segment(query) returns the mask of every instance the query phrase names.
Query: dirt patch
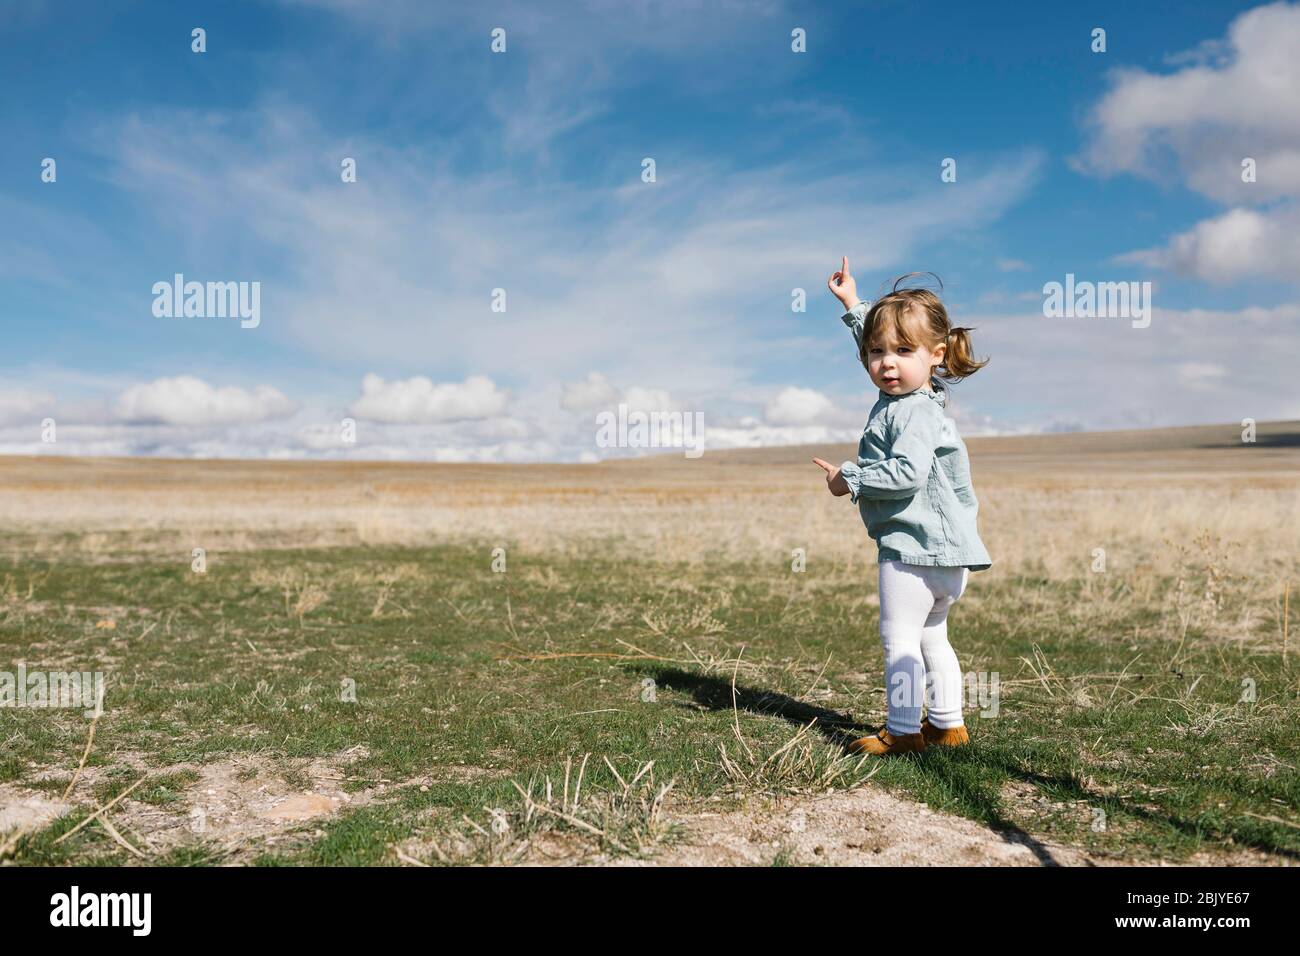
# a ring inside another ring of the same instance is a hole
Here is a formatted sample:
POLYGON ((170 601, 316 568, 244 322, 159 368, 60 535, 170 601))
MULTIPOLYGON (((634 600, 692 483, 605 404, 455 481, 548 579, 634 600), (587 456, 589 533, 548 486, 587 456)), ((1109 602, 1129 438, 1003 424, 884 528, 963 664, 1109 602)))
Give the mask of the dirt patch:
MULTIPOLYGON (((0 791, 0 820, 28 820, 27 829, 38 828, 77 806, 87 807, 91 788, 124 767, 139 775, 157 779, 188 770, 198 779, 184 788, 178 800, 158 805, 129 797, 110 811, 111 821, 148 860, 185 845, 208 847, 228 862, 244 862, 250 855, 265 848, 322 835, 310 824, 328 819, 343 809, 380 800, 389 786, 386 780, 353 792, 344 792, 344 783, 367 779, 351 775, 349 766, 370 753, 361 745, 327 757, 312 760, 272 758, 260 755, 238 755, 201 764, 187 763, 151 768, 140 754, 115 753, 113 767, 84 768, 70 803, 45 800, 33 792, 9 786, 0 791)), ((49 769, 36 776, 53 775, 49 769)))
MULTIPOLYGON (((846 791, 831 791, 822 795, 753 799, 737 809, 709 810, 708 803, 666 815, 677 828, 672 838, 638 858, 596 851, 590 838, 574 831, 548 831, 528 837, 526 844, 504 845, 496 855, 498 862, 538 866, 760 866, 777 865, 854 866, 1076 866, 1125 865, 1128 861, 1016 832, 1000 832, 865 784, 846 791)), ((418 838, 398 847, 398 859, 407 863, 433 860, 432 843, 418 838)))
POLYGON ((1243 848, 1201 851, 1178 863, 1134 859, 1129 855, 1102 852, 1034 836, 1022 831, 998 831, 962 817, 932 809, 867 784, 853 789, 814 796, 756 800, 739 809, 715 812, 699 809, 671 815, 682 828, 676 839, 640 859, 593 854, 588 843, 570 834, 533 848, 521 862, 530 865, 721 866, 811 865, 820 866, 1110 866, 1151 865, 1226 866, 1294 865, 1287 859, 1243 848))
MULTIPOLYGON (((246 863, 265 849, 301 844, 323 835, 320 825, 351 808, 381 801, 407 787, 424 789, 444 781, 470 781, 506 774, 504 770, 467 766, 437 767, 408 780, 393 780, 353 768, 371 753, 363 744, 326 757, 289 759, 253 754, 234 755, 201 763, 186 762, 153 767, 142 753, 123 751, 112 754, 112 765, 84 767, 69 802, 52 800, 36 791, 9 785, 0 785, 0 847, 78 807, 89 810, 92 791, 110 779, 121 784, 113 788, 119 792, 144 775, 155 781, 187 770, 198 777, 179 792, 178 798, 158 805, 129 796, 110 811, 110 820, 147 859, 131 862, 151 862, 170 851, 187 846, 208 848, 224 863, 246 863)), ((29 779, 62 781, 69 776, 65 768, 33 768, 29 779)))
POLYGON ((39 830, 72 808, 71 804, 6 784, 0 784, 0 847, 24 833, 39 830))
POLYGON ((187 812, 183 818, 172 808, 133 807, 132 813, 141 827, 157 824, 142 834, 155 837, 161 845, 185 841, 178 828, 192 839, 217 842, 221 847, 240 849, 261 844, 275 846, 278 837, 307 822, 325 820, 341 808, 369 803, 384 784, 355 793, 344 792, 340 786, 347 776, 338 769, 346 764, 346 760, 287 761, 247 755, 191 767, 172 767, 167 770, 194 769, 200 779, 186 790, 187 812), (297 779, 307 780, 306 789, 289 781, 297 779))
POLYGON ((843 866, 1084 866, 1122 863, 1075 848, 1036 839, 1023 834, 997 832, 967 819, 936 811, 868 785, 814 797, 759 801, 742 809, 718 813, 702 812, 679 818, 685 827, 682 843, 666 847, 648 860, 614 860, 622 864, 695 866, 789 864, 843 866))
MULTIPOLYGON (((675 817, 685 828, 678 843, 663 847, 647 859, 532 859, 533 863, 603 863, 638 866, 818 865, 833 866, 1127 866, 1138 862, 1124 855, 1112 855, 1033 836, 1021 831, 1005 832, 892 795, 869 784, 849 790, 817 796, 758 801, 741 809, 724 812, 699 811, 675 817)), ((1199 852, 1181 864, 1156 863, 1160 865, 1291 865, 1286 859, 1247 849, 1199 852)))
MULTIPOLYGON (((832 866, 1107 866, 1154 862, 1065 844, 1019 831, 1000 831, 892 794, 868 783, 846 791, 752 800, 738 809, 710 810, 711 803, 697 804, 668 815, 680 827, 676 838, 639 859, 599 853, 586 835, 564 832, 540 833, 508 861, 534 865, 707 866, 821 865, 832 866)), ((362 745, 315 760, 239 755, 207 763, 148 768, 141 754, 115 753, 115 767, 156 777, 188 770, 198 776, 174 801, 159 806, 129 797, 111 811, 111 820, 145 856, 145 863, 184 846, 205 847, 226 864, 246 863, 268 848, 303 845, 324 834, 319 825, 350 808, 369 804, 407 787, 501 775, 503 770, 466 766, 433 767, 427 774, 397 782, 356 772, 351 766, 370 754, 362 745)), ((70 803, 8 784, 0 786, 0 848, 87 802, 88 793, 109 768, 86 768, 70 803)), ((1008 782, 1001 793, 1014 819, 1041 832, 1044 820, 1062 812, 1088 814, 1085 806, 1054 801, 1026 782, 1008 782)), ((1289 860, 1246 848, 1227 847, 1195 853, 1185 865, 1291 865, 1289 860)), ((399 861, 432 860, 431 847, 418 837, 397 847, 399 861)), ((442 813, 430 810, 429 823, 442 813)))
POLYGON ((332 813, 340 804, 340 798, 311 793, 291 795, 271 807, 258 812, 258 816, 273 821, 301 821, 332 813))

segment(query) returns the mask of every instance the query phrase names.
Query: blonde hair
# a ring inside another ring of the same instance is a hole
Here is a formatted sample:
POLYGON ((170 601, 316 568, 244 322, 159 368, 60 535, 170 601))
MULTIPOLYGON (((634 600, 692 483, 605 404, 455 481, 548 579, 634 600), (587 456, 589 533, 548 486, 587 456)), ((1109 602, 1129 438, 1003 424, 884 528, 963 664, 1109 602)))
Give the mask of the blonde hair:
POLYGON ((909 273, 894 280, 893 291, 873 303, 866 316, 859 354, 863 366, 869 369, 869 347, 884 331, 892 329, 899 342, 913 348, 923 345, 932 351, 941 344, 946 346, 944 359, 935 369, 935 374, 944 381, 955 382, 962 380, 989 363, 987 358, 981 361, 974 358, 970 337, 971 328, 952 326, 943 303, 934 292, 923 288, 897 288, 898 283, 907 278, 926 273, 909 273))

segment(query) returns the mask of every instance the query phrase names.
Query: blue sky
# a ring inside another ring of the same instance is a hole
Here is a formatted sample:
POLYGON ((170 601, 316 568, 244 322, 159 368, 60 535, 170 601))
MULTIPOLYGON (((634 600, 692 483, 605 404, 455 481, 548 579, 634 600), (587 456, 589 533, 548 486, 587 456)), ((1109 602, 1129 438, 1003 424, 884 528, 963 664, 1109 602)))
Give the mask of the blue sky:
POLYGON ((945 303, 991 365, 956 388, 952 411, 966 435, 1300 418, 1300 391, 1288 383, 1300 319, 1300 8, 1296 4, 1102 3, 1083 9, 1032 3, 611 3, 454 5, 402 0, 269 0, 214 3, 34 3, 0 8, 4 143, 0 148, 0 283, 5 347, 0 365, 0 452, 584 461, 626 451, 596 448, 594 414, 614 406, 703 412, 707 447, 855 439, 875 396, 825 282, 846 254, 865 299, 898 274, 929 269, 943 278, 945 303), (181 272, 188 280, 260 282, 260 325, 223 318, 154 316, 152 285, 181 272), (1152 283, 1153 320, 1045 317, 1042 286, 1070 274, 1083 281, 1152 283), (357 420, 356 444, 338 441, 340 419, 357 420), (1241 158, 1257 160, 1258 180, 1241 183, 1241 158), (356 159, 357 182, 340 180, 343 157, 356 159), (206 29, 207 52, 191 51, 192 28, 206 29), (941 182, 940 163, 957 159, 957 181, 941 182), (506 30, 507 52, 490 52, 495 27, 506 30), (807 53, 791 51, 793 29, 806 30, 807 53), (1106 52, 1091 51, 1093 28, 1106 29, 1106 52), (56 160, 57 181, 41 181, 44 158, 56 160), (806 289, 807 311, 791 311, 794 289, 806 289), (643 158, 654 158, 656 182, 641 181, 643 158), (57 422, 57 441, 42 442, 43 419, 57 422), (490 308, 496 288, 506 291, 506 311, 490 308))

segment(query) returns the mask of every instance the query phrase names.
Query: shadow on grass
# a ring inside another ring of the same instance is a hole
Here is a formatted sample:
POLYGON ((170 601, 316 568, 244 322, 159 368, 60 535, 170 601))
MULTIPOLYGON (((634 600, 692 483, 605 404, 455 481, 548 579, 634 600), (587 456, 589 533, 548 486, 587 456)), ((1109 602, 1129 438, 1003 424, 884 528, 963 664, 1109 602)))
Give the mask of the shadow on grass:
POLYGON ((653 679, 657 685, 689 693, 699 705, 711 710, 730 711, 734 708, 753 713, 778 717, 802 727, 817 718, 816 729, 832 743, 845 747, 853 740, 875 731, 876 727, 859 723, 844 713, 806 703, 778 692, 753 688, 737 683, 734 696, 731 681, 675 668, 640 665, 628 668, 653 679))
MULTIPOLYGON (((989 747, 945 750, 944 757, 992 772, 999 780, 975 779, 971 774, 955 773, 945 775, 945 783, 964 805, 975 810, 970 815, 998 833, 1006 842, 1026 845, 1043 866, 1059 866, 1049 847, 1007 817, 997 789, 1004 780, 1018 780, 1048 792, 1056 790, 1070 795, 1075 801, 1103 809, 1108 816, 1124 814, 1195 837, 1203 836, 1206 827, 1180 818, 1088 792, 1074 777, 1025 770, 1010 756, 989 747)), ((838 711, 806 703, 782 693, 736 684, 734 690, 729 680, 669 667, 632 665, 627 668, 654 679, 657 685, 689 693, 698 705, 716 711, 740 710, 781 719, 801 727, 816 719, 816 729, 832 744, 846 749, 851 741, 875 731, 879 726, 863 724, 838 711)), ((1233 832, 1235 842, 1296 860, 1300 854, 1269 842, 1233 832)))
MULTIPOLYGON (((658 685, 690 693, 698 705, 711 710, 728 711, 734 708, 753 713, 780 718, 801 727, 817 718, 816 729, 831 743, 844 749, 854 740, 878 730, 880 725, 865 725, 838 711, 809 704, 775 691, 757 689, 737 683, 733 689, 731 681, 679 669, 639 665, 629 668, 654 679, 658 685)), ((971 781, 956 776, 950 782, 966 802, 979 808, 979 816, 1005 840, 1027 846, 1045 867, 1059 865, 1048 848, 1026 831, 1003 815, 999 800, 984 788, 973 786, 971 781)))
MULTIPOLYGON (((1100 796, 1082 787, 1077 779, 1068 775, 1045 774, 1024 770, 1008 755, 989 748, 982 748, 979 757, 983 764, 1002 772, 1006 778, 1015 778, 1046 791, 1056 788, 1065 793, 1072 799, 1101 809, 1109 816, 1123 814, 1157 826, 1166 826, 1186 836, 1204 840, 1211 827, 1170 814, 1145 808, 1118 798, 1100 796)), ((1300 852, 1242 832, 1209 832, 1214 839, 1225 840, 1230 836, 1236 846, 1246 846, 1293 860, 1300 860, 1300 852)))

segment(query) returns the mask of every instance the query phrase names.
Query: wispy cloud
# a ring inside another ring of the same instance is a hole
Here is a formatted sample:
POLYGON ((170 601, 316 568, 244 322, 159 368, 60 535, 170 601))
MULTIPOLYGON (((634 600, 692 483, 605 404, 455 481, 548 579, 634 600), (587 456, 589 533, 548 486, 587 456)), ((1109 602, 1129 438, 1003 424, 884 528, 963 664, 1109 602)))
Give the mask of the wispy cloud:
POLYGON ((283 267, 263 288, 263 328, 323 357, 352 359, 402 369, 430 366, 441 375, 485 374, 512 385, 575 377, 596 366, 623 379, 650 377, 665 388, 725 388, 744 379, 772 311, 757 319, 751 310, 802 287, 819 298, 840 246, 826 239, 837 234, 864 272, 899 266, 926 240, 987 227, 1032 188, 1043 158, 1033 151, 1000 158, 947 193, 931 188, 843 201, 862 180, 858 173, 814 174, 794 164, 739 171, 724 161, 662 152, 656 183, 641 182, 639 165, 604 169, 604 187, 533 181, 507 171, 456 171, 429 157, 365 142, 347 152, 304 116, 265 110, 237 117, 176 112, 130 117, 100 134, 114 180, 154 209, 159 230, 174 228, 196 257, 217 259, 235 230, 255 245, 259 260, 283 267), (358 183, 342 183, 332 168, 352 152, 358 154, 358 183), (505 312, 493 310, 496 289, 505 290, 505 312))
MULTIPOLYGON (((6 366, 0 400, 0 451, 577 461, 631 450, 597 447, 594 414, 617 405, 703 413, 707 447, 855 439, 874 397, 824 283, 845 254, 869 299, 895 274, 933 268, 944 276, 950 308, 994 364, 957 388, 953 411, 963 429, 986 431, 1100 427, 1277 416, 1289 406, 1238 373, 1243 337, 1282 342, 1297 329, 1285 284, 1298 274, 1300 178, 1293 3, 1252 9, 1208 39, 1187 23, 1226 23, 1201 11, 1164 26, 1182 49, 1157 70, 1117 70, 1091 114, 1076 167, 1090 176, 1059 176, 1043 132, 1086 103, 1016 94, 1041 79, 1041 64, 1015 58, 1074 28, 1051 9, 1006 24, 997 66, 938 54, 981 27, 962 11, 924 25, 937 42, 915 56, 891 59, 892 37, 921 23, 907 6, 854 11, 832 4, 673 2, 453 5, 410 0, 287 0, 212 8, 210 52, 200 56, 140 7, 104 7, 95 23, 66 23, 58 37, 115 32, 114 55, 136 65, 108 85, 98 49, 12 96, 0 184, 0 278, 6 285, 6 366), (1040 270, 1060 262, 1063 242, 1076 272, 1120 259, 1188 276, 1158 284, 1152 330, 1049 321, 1036 314, 1040 270), (196 281, 260 281, 261 325, 151 315, 151 284, 179 272, 196 281), (1153 182, 1163 198, 1181 186, 1224 208, 1192 215, 1178 201, 1135 210, 1132 198, 1153 182), (970 122, 958 85, 976 102, 1014 103, 1013 127, 970 122), (36 162, 53 152, 60 160, 58 184, 39 183, 36 162), (960 157, 960 180, 940 182, 939 160, 960 157), (40 421, 58 420, 57 447, 41 444, 40 421), (1258 160, 1257 183, 1240 182, 1241 156, 1258 160), (789 50, 793 27, 808 29, 809 53, 789 50), (508 54, 488 50, 494 27, 508 31, 508 54), (343 159, 356 160, 357 182, 341 180, 343 159), (355 443, 342 438, 344 418, 356 419, 355 443), (1099 181, 1127 175, 1134 192, 1099 181), (1218 310, 1171 309, 1203 300, 1218 310)), ((48 9, 0 37, 15 62, 55 36, 48 9)), ((1276 349, 1256 362, 1263 376, 1286 371, 1276 349)), ((1099 59, 1052 66, 1092 77, 1099 59)))

